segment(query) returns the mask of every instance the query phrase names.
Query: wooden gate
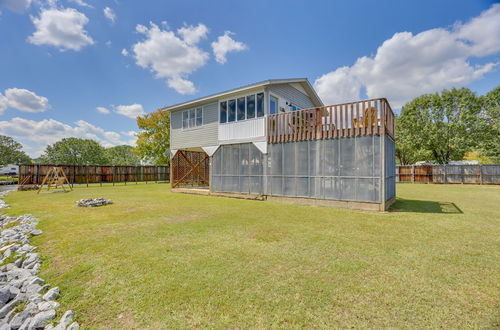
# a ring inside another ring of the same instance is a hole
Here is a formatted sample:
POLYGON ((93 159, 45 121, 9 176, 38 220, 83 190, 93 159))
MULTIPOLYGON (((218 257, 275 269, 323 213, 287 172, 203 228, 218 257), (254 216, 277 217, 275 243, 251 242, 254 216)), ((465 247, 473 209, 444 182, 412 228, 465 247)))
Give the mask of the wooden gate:
POLYGON ((179 150, 172 159, 172 188, 189 186, 192 187, 209 187, 209 156, 204 152, 197 152, 193 151, 179 150))

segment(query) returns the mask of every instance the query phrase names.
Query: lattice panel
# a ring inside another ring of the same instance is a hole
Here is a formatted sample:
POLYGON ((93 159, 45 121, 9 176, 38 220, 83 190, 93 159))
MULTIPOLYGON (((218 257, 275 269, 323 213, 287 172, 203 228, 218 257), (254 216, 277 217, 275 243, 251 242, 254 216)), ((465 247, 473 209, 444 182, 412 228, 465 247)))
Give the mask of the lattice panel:
POLYGON ((199 152, 179 150, 172 160, 172 188, 189 186, 192 187, 198 187, 209 186, 209 156, 204 152, 199 152))

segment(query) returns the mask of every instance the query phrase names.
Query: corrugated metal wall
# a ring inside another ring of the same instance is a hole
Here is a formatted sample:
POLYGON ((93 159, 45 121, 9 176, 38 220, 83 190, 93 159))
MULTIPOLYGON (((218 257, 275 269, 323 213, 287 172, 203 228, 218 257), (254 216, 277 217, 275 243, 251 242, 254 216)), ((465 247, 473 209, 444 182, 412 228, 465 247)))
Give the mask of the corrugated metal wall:
POLYGON ((389 136, 385 136, 385 180, 386 184, 385 189, 386 200, 393 198, 396 194, 396 174, 395 151, 395 143, 389 136))
MULTIPOLYGON (((221 146, 212 158, 212 190, 216 192, 252 193, 279 196, 300 197, 350 201, 381 202, 381 167, 380 136, 360 136, 356 137, 337 139, 268 144, 268 154, 264 155, 251 143, 221 146)), ((386 181, 390 187, 385 196, 393 196, 395 192, 394 178, 394 165, 392 161, 392 169, 386 169, 390 177, 386 181)), ((392 140, 386 143, 391 150, 386 157, 390 159, 390 154, 394 155, 392 140)))
POLYGON ((267 194, 270 195, 353 201, 380 202, 380 181, 381 177, 380 136, 361 136, 348 138, 271 144, 269 148, 268 157, 267 194))
POLYGON ((248 193, 257 194, 263 194, 263 171, 264 155, 251 143, 244 143, 245 144, 222 145, 215 153, 212 158, 211 185, 212 191, 219 192, 248 193))

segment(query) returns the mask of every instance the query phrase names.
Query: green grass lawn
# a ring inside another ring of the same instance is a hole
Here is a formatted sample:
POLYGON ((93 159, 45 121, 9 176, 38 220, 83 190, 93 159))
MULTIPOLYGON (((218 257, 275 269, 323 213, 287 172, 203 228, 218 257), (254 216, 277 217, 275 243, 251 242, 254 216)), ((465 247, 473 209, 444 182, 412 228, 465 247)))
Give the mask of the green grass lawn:
POLYGON ((141 184, 125 186, 82 187, 68 193, 38 194, 32 191, 11 193, 6 199, 14 214, 32 213, 42 220, 39 225, 44 234, 32 240, 44 257, 41 277, 61 288, 61 310, 74 309, 79 322, 90 328, 325 328, 329 327, 462 328, 494 328, 500 326, 500 186, 398 184, 398 199, 392 212, 379 213, 203 196, 172 194, 166 184, 141 184), (74 201, 89 197, 108 197, 115 204, 99 208, 77 208, 74 201))
POLYGON ((17 183, 18 178, 17 176, 13 177, 15 176, 10 176, 0 175, 0 181, 16 181, 17 183))

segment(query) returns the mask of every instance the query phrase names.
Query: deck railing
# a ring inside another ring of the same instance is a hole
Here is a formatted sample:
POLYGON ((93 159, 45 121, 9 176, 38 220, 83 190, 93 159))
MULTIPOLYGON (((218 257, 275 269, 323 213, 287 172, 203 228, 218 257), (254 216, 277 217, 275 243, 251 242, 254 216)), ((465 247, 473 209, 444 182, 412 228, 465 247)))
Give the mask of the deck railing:
POLYGON ((394 140, 394 114, 388 102, 385 98, 379 98, 326 106, 276 114, 269 115, 267 118, 267 135, 268 143, 274 143, 326 139, 357 136, 376 135, 388 134, 394 140))

